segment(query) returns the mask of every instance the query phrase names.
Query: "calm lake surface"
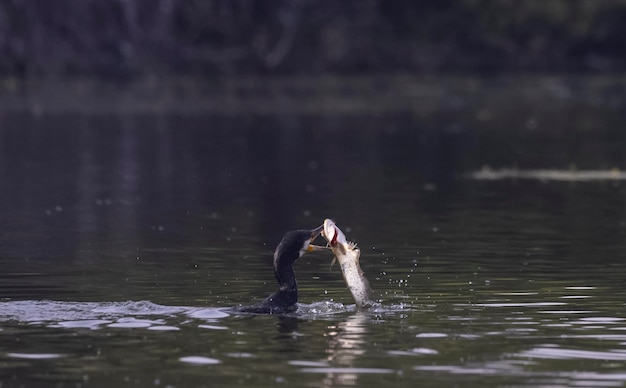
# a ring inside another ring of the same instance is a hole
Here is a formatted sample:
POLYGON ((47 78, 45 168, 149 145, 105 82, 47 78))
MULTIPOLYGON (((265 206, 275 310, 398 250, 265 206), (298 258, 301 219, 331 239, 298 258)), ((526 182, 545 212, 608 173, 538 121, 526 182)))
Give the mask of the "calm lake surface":
POLYGON ((157 97, 134 91, 107 91, 103 97, 72 95, 61 101, 38 89, 4 93, 0 119, 0 386, 100 387, 119 386, 189 387, 271 386, 544 387, 623 387, 626 383, 626 205, 626 83, 620 79, 536 79, 461 80, 450 78, 409 83, 350 81, 325 94, 309 85, 277 83, 279 92, 240 84, 223 100, 186 93, 151 106, 157 97), (337 265, 331 267, 331 253, 311 252, 295 263, 301 297, 298 312, 284 317, 232 313, 230 307, 257 302, 277 289, 272 270, 272 251, 286 230, 315 227, 331 217, 362 250, 361 264, 381 305, 359 313, 355 308, 337 265))

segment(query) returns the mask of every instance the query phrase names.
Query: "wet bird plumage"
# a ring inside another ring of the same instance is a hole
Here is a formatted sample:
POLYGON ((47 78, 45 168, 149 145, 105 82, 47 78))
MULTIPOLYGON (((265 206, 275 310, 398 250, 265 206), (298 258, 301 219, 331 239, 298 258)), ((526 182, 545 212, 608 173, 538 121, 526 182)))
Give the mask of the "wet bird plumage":
POLYGON ((239 307, 236 311, 264 314, 278 314, 296 311, 297 306, 298 294, 297 282, 293 266, 297 259, 309 250, 309 244, 321 232, 321 227, 311 230, 298 230, 287 232, 278 245, 274 253, 274 273, 279 285, 279 289, 260 303, 256 305, 239 307))

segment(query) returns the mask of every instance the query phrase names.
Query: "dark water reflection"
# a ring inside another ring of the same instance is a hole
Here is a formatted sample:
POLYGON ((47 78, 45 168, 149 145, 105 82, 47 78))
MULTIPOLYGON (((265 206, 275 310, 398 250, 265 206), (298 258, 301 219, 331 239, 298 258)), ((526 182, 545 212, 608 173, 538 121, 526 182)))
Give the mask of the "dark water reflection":
POLYGON ((114 385, 171 386, 293 385, 326 386, 399 384, 429 386, 622 386, 626 380, 625 254, 626 250, 626 183, 619 179, 554 181, 549 179, 469 179, 466 174, 483 168, 556 169, 568 170, 624 168, 624 110, 592 100, 559 100, 558 104, 524 105, 505 104, 483 98, 482 102, 435 109, 426 115, 407 111, 365 114, 278 114, 218 115, 195 112, 154 114, 30 114, 6 111, 0 115, 0 296, 2 385, 110 386, 114 385), (302 302, 298 313, 288 317, 232 315, 226 308, 265 297, 276 287, 271 268, 272 249, 286 229, 318 226, 325 217, 332 217, 362 247, 362 265, 382 305, 365 313, 356 313, 337 267, 329 271, 330 257, 318 253, 305 256, 296 264, 302 302))

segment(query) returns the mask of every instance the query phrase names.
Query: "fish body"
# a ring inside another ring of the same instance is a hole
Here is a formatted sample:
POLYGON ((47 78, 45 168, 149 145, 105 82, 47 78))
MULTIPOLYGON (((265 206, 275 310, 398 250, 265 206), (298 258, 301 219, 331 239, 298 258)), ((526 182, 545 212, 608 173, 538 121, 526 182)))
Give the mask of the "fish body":
POLYGON ((356 244, 347 240, 344 234, 331 219, 325 219, 322 234, 326 239, 330 248, 340 265, 344 279, 351 294, 358 308, 366 307, 373 303, 372 292, 369 282, 359 264, 360 255, 360 251, 356 244))

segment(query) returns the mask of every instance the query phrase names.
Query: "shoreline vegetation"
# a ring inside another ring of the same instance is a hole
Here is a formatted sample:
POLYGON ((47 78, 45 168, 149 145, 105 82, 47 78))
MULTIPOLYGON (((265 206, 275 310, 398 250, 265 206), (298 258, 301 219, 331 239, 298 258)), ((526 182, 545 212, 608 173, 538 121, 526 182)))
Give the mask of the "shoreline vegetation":
POLYGON ((248 0, 133 0, 127 1, 13 0, 0 3, 0 76, 24 80, 77 75, 126 82, 149 77, 174 76, 289 76, 364 74, 428 74, 451 73, 488 75, 500 73, 620 73, 626 66, 626 0, 554 0, 548 1, 488 0, 471 0, 420 2, 410 0, 345 2, 302 0, 260 2, 248 0))
POLYGON ((502 74, 491 76, 453 75, 373 74, 369 75, 279 76, 264 75, 238 76, 167 76, 138 78, 125 82, 112 82, 97 77, 85 76, 44 77, 22 80, 12 77, 0 77, 0 112, 20 112, 38 115, 50 113, 123 114, 131 113, 174 114, 262 115, 267 114, 364 115, 407 114, 423 117, 437 112, 470 113, 479 121, 490 121, 494 112, 529 111, 537 110, 537 101, 542 101, 542 109, 549 111, 569 110, 591 105, 609 111, 617 111, 626 104, 626 76, 609 74, 573 75, 551 74, 502 74))

